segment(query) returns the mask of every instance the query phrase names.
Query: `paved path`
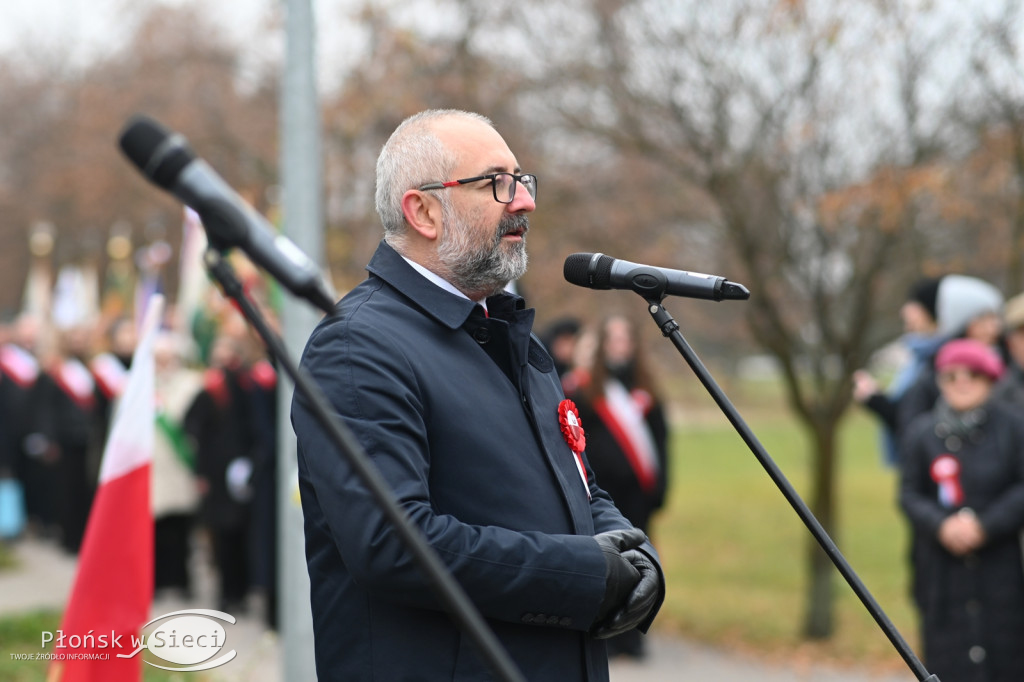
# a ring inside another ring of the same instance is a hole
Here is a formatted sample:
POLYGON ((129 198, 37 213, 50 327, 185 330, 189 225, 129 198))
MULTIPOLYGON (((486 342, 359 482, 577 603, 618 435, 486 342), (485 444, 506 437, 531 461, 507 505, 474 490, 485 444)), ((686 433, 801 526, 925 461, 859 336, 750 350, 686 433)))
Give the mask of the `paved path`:
MULTIPOLYGON (((611 667, 611 682, 913 682, 916 677, 908 670, 903 674, 873 674, 862 671, 837 669, 811 664, 791 665, 769 664, 704 645, 655 633, 649 638, 649 656, 642 661, 612 660, 611 667)), ((0 572, 0 615, 40 609, 62 609, 74 578, 75 561, 48 542, 24 540, 14 545, 19 567, 0 572)), ((239 616, 238 623, 229 626, 229 644, 238 651, 238 658, 212 672, 211 682, 281 682, 280 651, 277 636, 263 627, 259 618, 252 616, 239 616)), ((203 552, 198 551, 193 571, 197 578, 196 597, 190 602, 164 597, 156 599, 150 611, 153 616, 185 608, 213 608, 213 588, 203 552)), ((262 608, 258 598, 253 601, 251 611, 258 614, 262 608)))
POLYGON ((863 671, 831 668, 823 665, 809 664, 790 665, 770 664, 695 642, 653 634, 650 638, 650 656, 642 662, 613 660, 610 665, 612 682, 914 682, 917 677, 908 669, 905 674, 875 674, 863 671))

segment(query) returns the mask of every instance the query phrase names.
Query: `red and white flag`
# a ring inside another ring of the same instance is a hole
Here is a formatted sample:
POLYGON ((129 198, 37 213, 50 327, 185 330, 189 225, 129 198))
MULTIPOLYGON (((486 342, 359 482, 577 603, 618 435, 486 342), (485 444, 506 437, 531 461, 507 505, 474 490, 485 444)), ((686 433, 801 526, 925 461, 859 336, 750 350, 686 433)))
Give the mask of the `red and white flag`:
POLYGON ((150 504, 150 473, 154 436, 155 411, 153 343, 163 312, 163 296, 154 296, 149 302, 122 399, 117 408, 103 456, 99 482, 79 556, 77 572, 60 628, 63 639, 54 641, 56 657, 48 675, 49 682, 137 682, 142 679, 141 657, 119 658, 118 653, 130 654, 134 648, 132 637, 141 635, 140 629, 147 621, 153 594, 154 558, 153 520, 150 504))

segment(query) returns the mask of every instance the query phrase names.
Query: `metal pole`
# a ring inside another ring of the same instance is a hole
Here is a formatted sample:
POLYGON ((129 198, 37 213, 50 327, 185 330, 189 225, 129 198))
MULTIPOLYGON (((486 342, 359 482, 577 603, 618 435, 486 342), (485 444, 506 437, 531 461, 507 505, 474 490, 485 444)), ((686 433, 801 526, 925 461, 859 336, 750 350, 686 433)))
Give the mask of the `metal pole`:
MULTIPOLYGON (((286 54, 279 109, 280 117, 283 220, 284 233, 315 261, 323 263, 322 193, 319 110, 315 74, 315 30, 311 0, 284 0, 286 17, 286 54)), ((309 581, 305 560, 302 512, 299 504, 295 437, 288 418, 294 385, 284 373, 279 373, 278 410, 278 619, 283 680, 316 680, 309 581)), ((282 333, 289 356, 297 359, 320 314, 307 305, 283 305, 281 312, 282 333)))

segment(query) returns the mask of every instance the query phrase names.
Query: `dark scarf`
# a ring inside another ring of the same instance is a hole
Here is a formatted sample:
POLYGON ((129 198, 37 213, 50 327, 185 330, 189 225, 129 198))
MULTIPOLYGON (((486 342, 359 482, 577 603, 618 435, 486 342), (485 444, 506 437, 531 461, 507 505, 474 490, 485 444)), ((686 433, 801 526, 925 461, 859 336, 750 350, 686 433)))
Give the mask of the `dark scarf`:
POLYGON ((944 399, 940 398, 936 403, 934 410, 936 418, 935 435, 944 441, 947 447, 952 453, 959 450, 963 442, 968 441, 976 443, 980 441, 983 434, 984 427, 988 420, 987 404, 967 411, 957 411, 950 407, 944 399))

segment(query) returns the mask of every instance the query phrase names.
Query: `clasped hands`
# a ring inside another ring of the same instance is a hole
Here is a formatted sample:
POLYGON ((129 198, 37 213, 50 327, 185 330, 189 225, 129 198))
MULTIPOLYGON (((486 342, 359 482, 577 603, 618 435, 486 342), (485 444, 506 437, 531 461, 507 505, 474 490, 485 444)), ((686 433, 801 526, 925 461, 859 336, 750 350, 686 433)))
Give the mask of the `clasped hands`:
POLYGON ((949 516, 941 523, 938 533, 938 539, 945 548, 955 556, 963 556, 980 548, 984 543, 986 538, 984 530, 979 520, 972 510, 965 508, 949 516))
POLYGON ((646 535, 636 528, 604 532, 594 536, 604 555, 606 562, 606 591, 591 633, 597 638, 604 639, 624 633, 638 626, 650 612, 657 600, 661 585, 661 577, 653 562, 637 548, 647 540, 646 535))

